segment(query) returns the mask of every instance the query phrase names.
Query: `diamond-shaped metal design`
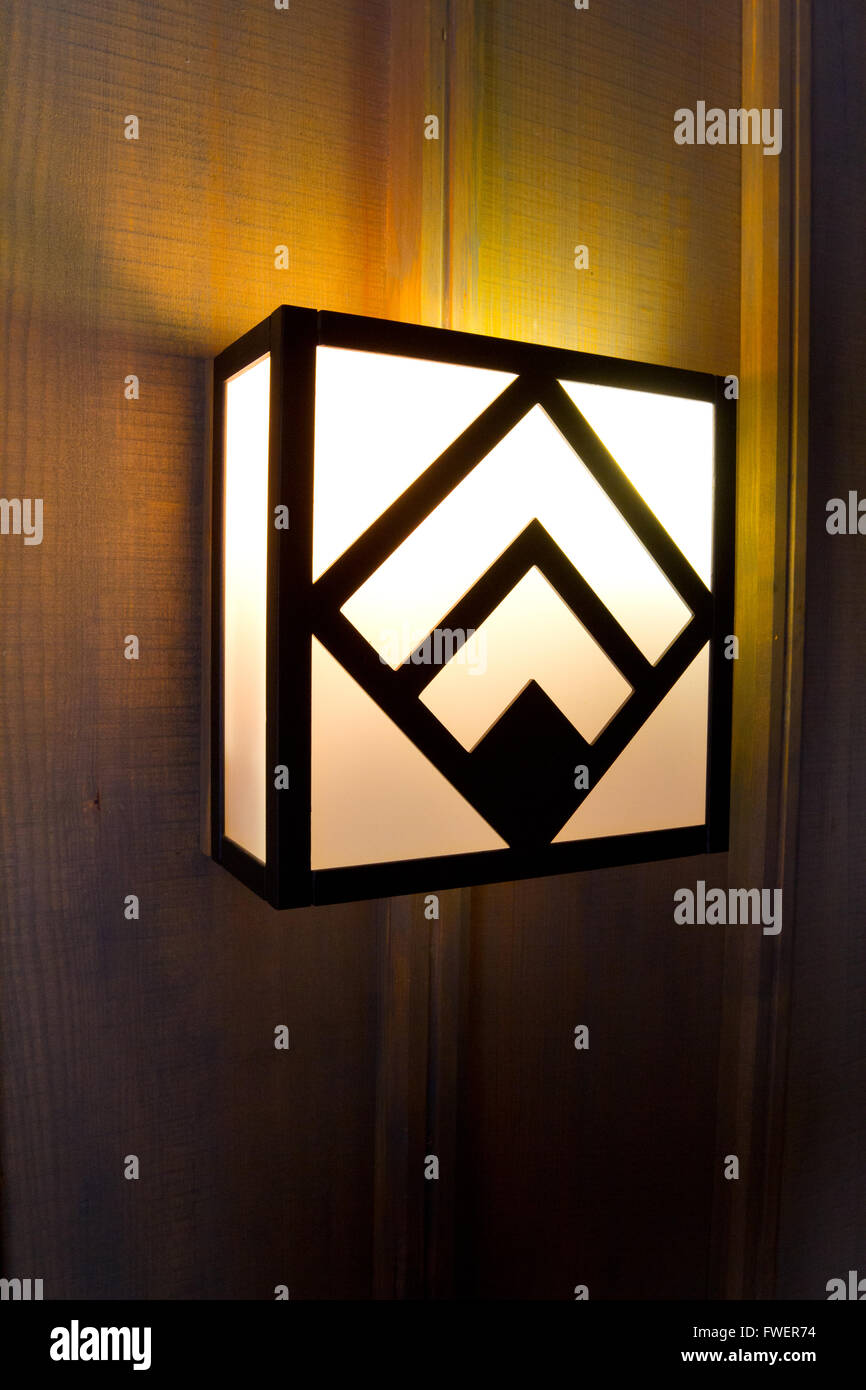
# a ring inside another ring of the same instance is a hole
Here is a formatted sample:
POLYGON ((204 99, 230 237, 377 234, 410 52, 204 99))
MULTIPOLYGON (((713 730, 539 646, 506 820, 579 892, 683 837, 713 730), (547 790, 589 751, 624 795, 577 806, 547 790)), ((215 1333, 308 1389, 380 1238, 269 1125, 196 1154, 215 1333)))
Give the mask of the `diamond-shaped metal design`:
POLYGON ((548 845, 589 793, 574 787, 573 769, 577 763, 589 767, 589 789, 595 787, 642 725, 670 691, 711 636, 713 597, 557 380, 522 375, 351 545, 315 584, 313 631, 336 659, 514 850, 548 845), (539 404, 631 528, 693 615, 656 664, 652 665, 538 520, 532 521, 437 625, 446 630, 477 630, 531 567, 536 566, 633 688, 631 693, 592 745, 588 743, 534 681, 530 682, 475 747, 467 751, 417 697, 437 672, 427 664, 410 662, 392 671, 339 609, 474 467, 535 406, 539 404))

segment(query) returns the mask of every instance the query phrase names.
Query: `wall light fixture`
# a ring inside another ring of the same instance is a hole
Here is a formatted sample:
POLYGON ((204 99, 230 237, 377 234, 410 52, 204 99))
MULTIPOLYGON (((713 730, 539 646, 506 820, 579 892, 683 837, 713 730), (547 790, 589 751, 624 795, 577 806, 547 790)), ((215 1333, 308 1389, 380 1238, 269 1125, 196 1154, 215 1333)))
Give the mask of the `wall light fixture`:
POLYGON ((735 402, 726 398, 724 378, 518 342, 284 306, 215 359, 213 465, 211 786, 213 858, 278 908, 475 884, 726 849, 728 832, 732 663, 724 651, 732 628, 735 402))

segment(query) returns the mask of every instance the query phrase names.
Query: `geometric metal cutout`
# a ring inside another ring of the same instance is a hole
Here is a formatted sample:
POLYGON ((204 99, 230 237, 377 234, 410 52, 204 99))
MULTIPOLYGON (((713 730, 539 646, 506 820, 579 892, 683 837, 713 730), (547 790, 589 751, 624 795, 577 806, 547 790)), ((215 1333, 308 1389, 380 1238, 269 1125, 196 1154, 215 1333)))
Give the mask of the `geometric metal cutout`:
POLYGON ((343 613, 381 654, 381 630, 405 633, 405 647, 390 664, 397 665, 532 520, 540 524, 650 660, 655 662, 692 615, 662 570, 539 404, 535 405, 410 534, 343 605, 343 613))
POLYGON ((471 750, 529 681, 534 679, 589 743, 593 741, 628 696, 632 687, 536 566, 531 568, 452 659, 447 661, 421 693, 420 699, 466 748, 471 750))

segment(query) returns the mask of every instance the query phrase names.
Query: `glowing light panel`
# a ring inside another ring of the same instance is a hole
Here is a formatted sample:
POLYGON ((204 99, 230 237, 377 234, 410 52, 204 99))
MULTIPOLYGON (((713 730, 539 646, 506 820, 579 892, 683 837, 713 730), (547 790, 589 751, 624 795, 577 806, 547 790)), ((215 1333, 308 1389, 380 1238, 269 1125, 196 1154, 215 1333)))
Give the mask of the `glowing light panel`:
POLYGON ((510 373, 369 352, 319 347, 316 356, 316 391, 314 491, 313 579, 317 578, 491 402, 514 378, 510 373))
POLYGON ((225 382, 224 581, 224 811, 226 836, 263 863, 266 856, 266 790, 265 769, 268 486, 268 450, 270 358, 266 355, 225 382))
POLYGON ((712 550, 714 409, 710 402, 562 380, 563 387, 707 586, 711 581, 712 550))

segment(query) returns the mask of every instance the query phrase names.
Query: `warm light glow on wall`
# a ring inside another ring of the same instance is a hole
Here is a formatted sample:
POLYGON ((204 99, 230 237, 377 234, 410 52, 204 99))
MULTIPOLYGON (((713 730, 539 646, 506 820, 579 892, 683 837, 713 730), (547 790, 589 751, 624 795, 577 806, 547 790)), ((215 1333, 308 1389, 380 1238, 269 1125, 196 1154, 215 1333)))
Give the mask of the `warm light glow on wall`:
POLYGON ((214 499, 226 544, 214 561, 223 607, 215 612, 217 700, 214 712, 214 854, 252 887, 283 906, 538 874, 723 847, 727 837, 730 671, 721 647, 732 617, 733 409, 716 378, 467 335, 285 308, 217 359, 217 389, 224 391, 222 432, 216 446, 214 499))

